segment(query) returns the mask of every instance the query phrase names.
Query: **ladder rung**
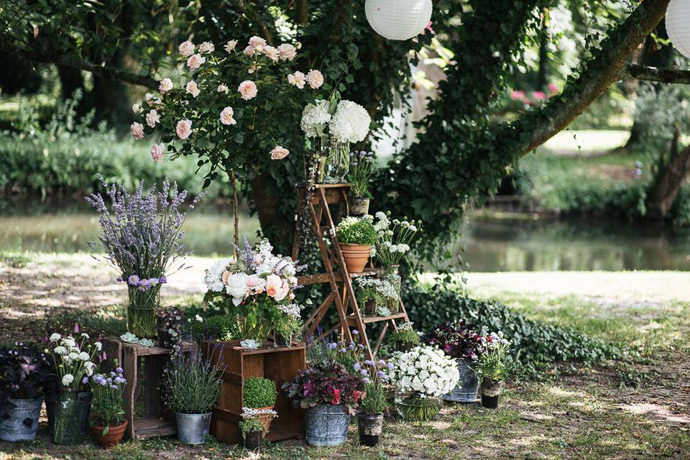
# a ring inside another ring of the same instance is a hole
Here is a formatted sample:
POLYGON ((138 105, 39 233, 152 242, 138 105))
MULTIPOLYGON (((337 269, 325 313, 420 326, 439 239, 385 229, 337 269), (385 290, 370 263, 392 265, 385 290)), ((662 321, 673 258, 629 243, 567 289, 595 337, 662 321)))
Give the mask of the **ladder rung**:
MULTIPOLYGON (((405 317, 405 313, 401 312, 386 316, 362 316, 362 320, 365 324, 370 323, 386 321, 393 319, 400 319, 405 317)), ((349 326, 356 326, 356 322, 354 316, 348 316, 347 319, 349 326)))

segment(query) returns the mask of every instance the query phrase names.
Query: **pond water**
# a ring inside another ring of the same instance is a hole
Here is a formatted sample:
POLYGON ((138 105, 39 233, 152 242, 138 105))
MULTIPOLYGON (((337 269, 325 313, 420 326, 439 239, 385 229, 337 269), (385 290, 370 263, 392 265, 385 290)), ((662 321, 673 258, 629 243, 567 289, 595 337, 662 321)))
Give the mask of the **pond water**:
MULTIPOLYGON (((506 219, 476 217, 468 219, 465 225, 462 243, 453 248, 453 252, 461 256, 473 272, 516 271, 602 270, 607 271, 634 270, 690 270, 690 232, 631 225, 624 222, 609 222, 600 220, 506 219)), ((97 215, 85 204, 73 202, 34 202, 0 201, 0 251, 73 252, 89 252, 88 242, 97 240, 99 229, 97 215)), ((224 255, 231 251, 233 222, 229 207, 206 205, 192 213, 185 225, 185 244, 198 256, 224 255)), ((255 241, 258 221, 246 214, 241 217, 240 233, 255 241)))

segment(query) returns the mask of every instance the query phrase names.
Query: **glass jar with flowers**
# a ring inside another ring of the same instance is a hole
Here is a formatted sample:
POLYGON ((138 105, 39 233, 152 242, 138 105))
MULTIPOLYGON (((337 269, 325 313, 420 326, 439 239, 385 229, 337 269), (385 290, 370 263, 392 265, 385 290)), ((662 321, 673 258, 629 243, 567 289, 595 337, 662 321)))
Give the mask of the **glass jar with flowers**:
POLYGON ((405 353, 396 354, 392 360, 393 368, 390 374, 392 380, 395 384, 396 390, 403 397, 395 403, 403 419, 415 421, 428 421, 436 417, 442 407, 439 397, 447 393, 456 386, 459 378, 457 366, 455 362, 436 347, 420 345, 405 353))
POLYGON ((72 336, 63 336, 58 333, 53 333, 49 339, 52 347, 52 356, 56 374, 60 385, 60 390, 57 402, 53 435, 53 439, 56 444, 63 445, 75 444, 81 441, 80 406, 78 396, 79 386, 88 384, 89 377, 93 375, 95 366, 94 360, 102 348, 101 342, 88 343, 89 336, 83 332, 79 337, 79 342, 72 336))
POLYGON ((371 255, 372 248, 376 241, 376 233, 372 221, 371 216, 365 216, 361 218, 353 217, 346 217, 339 223, 336 229, 336 233, 345 264, 349 273, 358 273, 363 271, 371 255))
POLYGON ((388 316, 399 309, 399 298, 396 290, 390 281, 363 277, 361 278, 356 278, 355 282, 357 289, 357 297, 360 303, 360 308, 365 316, 388 316))
POLYGON ((300 337, 303 325, 301 317, 301 309, 299 305, 295 304, 284 305, 280 304, 277 308, 283 314, 278 316, 273 326, 274 330, 274 345, 277 347, 281 346, 288 347, 292 346, 293 339, 300 337))
POLYGON ((243 346, 250 348, 256 348, 263 345, 273 330, 274 325, 281 321, 288 314, 277 307, 291 305, 294 299, 294 290, 297 286, 297 267, 291 258, 272 254, 273 248, 267 240, 263 240, 253 249, 245 239, 245 247, 237 253, 239 257, 217 261, 206 273, 205 280, 208 291, 204 299, 214 308, 220 308, 236 318, 243 346))
MULTIPOLYGON (((100 213, 101 236, 99 240, 106 254, 104 259, 121 273, 117 280, 127 285, 129 297, 127 312, 127 326, 129 332, 141 338, 156 338, 156 324, 155 311, 159 305, 161 287, 166 284, 172 270, 184 268, 183 259, 188 253, 182 243, 183 233, 181 229, 188 213, 180 210, 187 196, 187 191, 178 191, 176 184, 171 185, 166 181, 160 191, 154 186, 145 194, 143 183, 139 183, 135 193, 131 194, 122 186, 110 185, 100 178, 112 203, 110 210, 101 194, 95 193, 85 199, 100 213)), ((198 195, 189 206, 189 210, 193 210, 199 200, 198 195)), ((90 243, 96 249, 96 243, 90 243)))
POLYGON ((399 297, 401 294, 401 278, 399 272, 399 264, 410 250, 410 244, 418 232, 421 231, 422 222, 413 220, 411 221, 394 219, 390 219, 391 213, 376 212, 376 219, 374 226, 377 234, 376 245, 376 256, 383 267, 384 271, 383 278, 389 281, 395 288, 399 297))
POLYGON ((348 214, 352 216, 359 217, 368 214, 371 195, 369 188, 369 181, 375 170, 375 164, 372 152, 360 151, 360 152, 350 152, 350 169, 348 179, 350 186, 348 198, 348 214))
POLYGON ((127 425, 123 405, 124 401, 123 396, 126 381, 124 377, 122 368, 117 368, 107 374, 96 374, 92 377, 91 382, 93 397, 91 414, 92 418, 92 433, 98 445, 104 448, 109 448, 120 443, 124 435, 127 425))
POLYGON ((505 377, 505 358, 508 352, 510 346, 510 342, 504 338, 502 332, 492 333, 485 337, 485 351, 478 360, 477 366, 477 370, 481 377, 481 405, 487 408, 496 409, 499 403, 499 399, 505 377))

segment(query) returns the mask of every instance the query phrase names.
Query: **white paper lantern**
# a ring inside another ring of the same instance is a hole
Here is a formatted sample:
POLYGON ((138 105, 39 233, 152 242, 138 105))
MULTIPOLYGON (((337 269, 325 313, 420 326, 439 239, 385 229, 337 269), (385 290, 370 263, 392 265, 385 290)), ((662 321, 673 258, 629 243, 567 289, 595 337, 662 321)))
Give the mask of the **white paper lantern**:
POLYGON ((670 39, 674 47, 683 55, 690 58, 690 0, 671 0, 667 8, 665 25, 670 39))
POLYGON ((406 40, 416 36, 423 31, 430 21, 432 12, 432 0, 366 0, 365 11, 368 22, 377 33, 390 40, 406 40))

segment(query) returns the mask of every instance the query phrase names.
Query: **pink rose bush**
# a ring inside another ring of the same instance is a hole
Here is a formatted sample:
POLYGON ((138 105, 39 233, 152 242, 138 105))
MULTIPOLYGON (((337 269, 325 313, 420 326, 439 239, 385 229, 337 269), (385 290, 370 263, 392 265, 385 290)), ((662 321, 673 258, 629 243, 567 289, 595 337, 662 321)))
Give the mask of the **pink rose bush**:
POLYGON ((253 248, 245 241, 245 248, 237 253, 239 257, 219 260, 207 271, 204 279, 207 289, 205 300, 210 308, 221 309, 227 313, 236 316, 240 325, 240 332, 243 339, 251 339, 263 342, 275 328, 280 328, 285 321, 293 321, 294 317, 285 313, 300 308, 291 301, 295 298, 293 291, 298 287, 296 275, 298 268, 292 259, 278 255, 274 255, 272 246, 266 239, 253 248))

